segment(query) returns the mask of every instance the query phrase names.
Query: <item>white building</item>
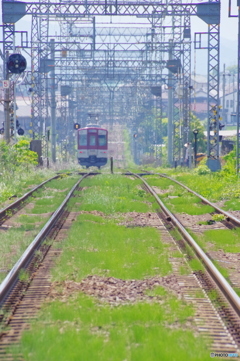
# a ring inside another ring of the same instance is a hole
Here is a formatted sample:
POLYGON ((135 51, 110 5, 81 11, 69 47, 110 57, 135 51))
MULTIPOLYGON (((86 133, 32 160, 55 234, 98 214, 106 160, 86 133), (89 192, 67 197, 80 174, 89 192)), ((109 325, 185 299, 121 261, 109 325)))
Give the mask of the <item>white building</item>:
POLYGON ((237 102, 237 92, 236 90, 233 92, 231 92, 227 94, 225 94, 225 110, 224 112, 223 105, 223 101, 224 103, 223 96, 220 97, 220 103, 222 107, 222 119, 223 117, 222 123, 225 124, 231 124, 235 125, 236 124, 236 120, 237 102))

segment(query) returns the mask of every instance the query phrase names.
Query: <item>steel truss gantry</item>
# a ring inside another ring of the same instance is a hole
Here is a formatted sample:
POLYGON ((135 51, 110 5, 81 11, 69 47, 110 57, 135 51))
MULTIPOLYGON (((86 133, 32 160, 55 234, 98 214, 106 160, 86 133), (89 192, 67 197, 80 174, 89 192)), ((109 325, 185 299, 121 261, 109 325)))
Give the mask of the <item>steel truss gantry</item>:
MULTIPOLYGON (((105 75, 109 78, 113 78, 117 76, 118 67, 139 67, 139 62, 145 78, 147 78, 146 73, 144 75, 144 67, 146 68, 148 62, 150 67, 153 62, 153 59, 149 59, 147 54, 150 53, 143 48, 139 50, 140 46, 144 46, 144 42, 140 42, 142 36, 146 36, 150 34, 145 34, 146 30, 137 28, 133 29, 124 29, 120 28, 111 29, 90 27, 78 29, 73 25, 71 29, 71 36, 80 36, 81 49, 79 49, 79 55, 85 57, 86 59, 82 59, 81 66, 78 59, 71 58, 73 67, 78 65, 78 69, 84 70, 84 60, 88 71, 92 68, 100 67, 102 66, 105 70, 105 75), (126 54, 130 54, 130 49, 138 49, 129 57, 133 60, 128 60, 118 57, 122 52, 118 49, 122 49, 126 59, 126 54), (113 44, 106 43, 110 35, 111 37, 111 41, 117 43, 114 49, 109 49, 108 47, 113 44), (84 44, 84 37, 92 38, 94 42, 90 43, 84 44), (129 40, 133 35, 137 44, 129 42, 129 40), (102 59, 100 50, 105 49, 102 52, 104 55, 102 59), (138 51, 141 56, 136 56, 138 51), (92 51, 93 47, 95 51, 92 51)), ((183 48, 179 46, 182 31, 181 26, 182 17, 185 12, 177 12, 178 16, 174 16, 179 20, 179 27, 175 20, 173 24, 175 45, 174 49, 179 59, 183 52, 183 48)), ((174 153, 179 160, 180 157, 180 139, 179 135, 181 132, 179 129, 180 125, 178 108, 175 106, 174 119, 174 133, 173 138, 178 140, 178 147, 174 147, 174 153)), ((110 87, 109 92, 109 101, 110 99, 109 111, 112 115, 113 111, 114 92, 110 87)), ((151 45, 152 49, 157 47, 159 45, 157 41, 152 39, 151 45)), ((168 42, 166 46, 162 44, 159 53, 163 51, 167 51, 168 42)), ((171 11, 168 11, 168 16, 176 11, 171 9, 171 11)), ((190 74, 190 72, 186 70, 183 74, 190 74)), ((159 17, 154 18, 156 24, 159 18, 159 17)), ((163 66, 162 64, 158 70, 162 71, 163 66)), ((135 77, 139 73, 139 69, 134 75, 135 77)), ((185 24, 190 22, 189 20, 185 20, 185 24)), ((190 59, 190 52, 186 58, 190 59)), ((183 98, 183 105, 187 101, 183 98)), ((55 67, 57 64, 57 58, 56 60, 55 67)), ((155 60, 159 63, 159 59, 155 60)), ((111 114, 109 118, 113 118, 111 114)), ((62 59, 59 59, 60 64, 62 59)), ((184 68, 184 60, 183 63, 183 70, 184 68)), ((165 7, 165 14, 167 9, 165 7)), ((143 74, 141 79, 143 80, 143 74)), ((187 107, 185 104, 185 110, 187 107)))
POLYGON ((208 33, 200 33, 194 34, 199 36, 197 43, 195 37, 195 49, 206 49, 201 42, 202 36, 207 35, 208 39, 208 47, 207 45, 208 53, 208 114, 207 137, 207 158, 208 156, 207 165, 212 171, 216 171, 221 168, 219 156, 219 143, 220 113, 219 88, 219 70, 220 58, 219 50, 220 28, 220 1, 214 0, 209 0, 209 3, 198 4, 198 14, 201 19, 208 24, 208 33))
POLYGON ((25 12, 30 15, 37 14, 42 17, 42 15, 72 17, 76 16, 76 20, 80 17, 78 16, 87 17, 102 15, 107 16, 107 15, 116 16, 142 16, 153 18, 157 18, 168 15, 168 10, 175 13, 176 15, 184 10, 191 15, 197 15, 197 4, 181 3, 181 7, 179 9, 179 0, 170 3, 166 1, 159 2, 158 0, 149 1, 139 0, 132 2, 131 0, 125 1, 119 1, 113 0, 113 1, 86 0, 71 2, 73 1, 44 3, 40 2, 28 2, 24 3, 26 7, 25 12))
MULTIPOLYGON (((11 75, 6 66, 7 57, 10 55, 14 46, 14 42, 15 24, 13 24, 7 23, 3 28, 3 79, 9 80, 11 79, 11 75)), ((10 132, 10 117, 9 115, 10 103, 13 99, 14 93, 13 84, 14 83, 10 82, 10 86, 9 88, 5 90, 4 98, 4 114, 5 118, 4 131, 4 136, 6 141, 9 142, 10 132)))
MULTIPOLYGON (((181 129, 180 108, 180 104, 176 104, 181 102, 179 100, 175 94, 174 88, 176 88, 177 76, 181 84, 181 79, 182 69, 180 69, 177 74, 175 81, 176 84, 172 83, 173 99, 173 104, 172 102, 173 110, 173 125, 172 130, 173 136, 173 140, 171 141, 173 144, 172 155, 170 146, 168 152, 170 153, 168 157, 171 167, 174 163, 179 165, 180 161, 182 148, 181 139, 181 129)), ((180 43, 183 38, 182 33, 183 28, 182 23, 186 16, 181 14, 184 10, 181 5, 182 5, 182 0, 176 0, 175 3, 178 3, 178 9, 175 14, 175 12, 173 8, 172 21, 172 32, 173 36, 172 47, 171 55, 173 60, 181 59, 182 61, 183 47, 179 52, 176 48, 175 44, 180 43)), ((168 139, 170 136, 168 133, 168 139)), ((170 132, 170 126, 169 128, 170 132)))
MULTIPOLYGON (((18 2, 18 8, 15 2, 9 1, 3 2, 3 29, 4 35, 11 23, 16 22, 12 20, 13 7, 15 7, 14 12, 16 17, 20 18, 25 15, 32 15, 32 19, 36 19, 33 29, 33 43, 31 44, 36 44, 37 35, 44 38, 42 27, 37 24, 37 18, 50 19, 62 19, 72 24, 81 17, 93 18, 98 15, 125 16, 133 16, 142 17, 152 21, 153 19, 157 20, 167 16, 174 16, 175 21, 181 22, 184 16, 184 24, 189 23, 189 19, 191 15, 197 15, 204 20, 204 17, 209 16, 209 8, 203 10, 203 4, 187 4, 183 3, 179 0, 175 0, 174 3, 160 2, 155 0, 150 2, 142 1, 129 2, 123 1, 119 2, 113 1, 104 2, 94 1, 61 2, 62 3, 53 2, 32 2, 24 3, 18 2)), ((209 69, 216 69, 215 61, 219 60, 218 49, 219 27, 218 29, 211 20, 209 30, 209 44, 208 48, 209 54, 209 69), (217 36, 214 35, 217 29, 217 36), (214 46, 214 41, 217 42, 214 46)), ((113 73, 116 59, 115 54, 115 49, 109 49, 108 60, 108 75, 113 73)), ((183 109, 183 140, 187 139, 187 132, 189 120, 186 116, 188 106, 186 100, 183 109)), ((38 88, 36 97, 33 101, 34 105, 33 110, 33 129, 38 127, 37 116, 35 120, 35 113, 39 115, 40 112, 36 105, 42 87, 38 88)), ((186 76, 190 62, 190 57, 183 56, 183 64, 182 81, 185 87, 187 83, 186 76)), ((35 49, 33 45, 33 74, 37 72, 40 61, 39 56, 39 52, 40 48, 35 49)), ((214 100, 219 98, 215 77, 210 79, 209 93, 212 90, 217 90, 217 94, 214 98, 214 100)), ((90 38, 91 51, 96 51, 96 31, 90 38)), ((180 49, 180 53, 175 54, 179 58, 185 51, 190 53, 190 48, 186 41, 185 48, 180 49)), ((33 83, 35 88, 39 87, 39 79, 33 75, 33 83)), ((173 154, 179 154, 179 143, 174 146, 173 154)), ((175 40, 179 42, 180 36, 175 27, 175 40)), ((212 142, 208 149, 218 149, 218 142, 212 146, 212 142)), ((209 4, 213 3, 220 6, 220 2, 210 0, 209 4)), ((179 125, 176 120, 174 129, 179 129, 179 125)), ((147 71, 142 71, 142 76, 146 78, 147 71)), ((213 97, 209 95, 209 102, 209 104, 213 97)), ((209 151, 209 158, 212 157, 211 151, 209 151)), ((9 48, 13 49, 9 41, 9 48)), ((188 99, 189 93, 184 97, 188 99)), ((106 66, 103 63, 103 66, 106 70, 106 66)), ((209 107, 209 114, 212 108, 209 107)), ((181 134, 179 134, 179 139, 181 139, 181 134)), ((151 70, 149 73, 154 74, 151 70)), ((42 41, 41 47, 44 45, 42 41)), ((81 50, 86 51, 86 48, 81 50)), ((125 34, 120 36, 127 36, 125 34)))
POLYGON ((240 167, 240 0, 237 1, 238 9, 238 16, 237 14, 238 20, 238 78, 237 82, 238 86, 237 101, 237 146, 236 153, 237 151, 236 158, 237 158, 236 165, 237 174, 239 175, 240 167))

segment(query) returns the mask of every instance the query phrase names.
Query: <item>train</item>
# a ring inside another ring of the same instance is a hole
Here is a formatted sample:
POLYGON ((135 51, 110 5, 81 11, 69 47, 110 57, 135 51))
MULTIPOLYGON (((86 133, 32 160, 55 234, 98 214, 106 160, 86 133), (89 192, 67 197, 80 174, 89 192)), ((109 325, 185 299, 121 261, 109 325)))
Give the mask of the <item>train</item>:
POLYGON ((91 166, 95 166, 99 168, 107 164, 108 158, 108 133, 107 129, 102 128, 96 124, 90 124, 85 127, 78 129, 77 134, 78 156, 78 162, 81 166, 85 166, 87 169, 91 166))

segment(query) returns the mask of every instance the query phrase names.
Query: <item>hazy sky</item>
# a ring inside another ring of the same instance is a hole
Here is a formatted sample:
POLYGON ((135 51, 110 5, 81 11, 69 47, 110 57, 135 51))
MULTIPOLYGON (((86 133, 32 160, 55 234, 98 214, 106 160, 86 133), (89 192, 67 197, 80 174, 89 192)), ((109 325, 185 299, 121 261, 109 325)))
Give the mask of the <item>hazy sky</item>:
MULTIPOLYGON (((237 40, 238 34, 238 19, 236 18, 229 18, 228 15, 228 4, 229 0, 222 0, 221 3, 221 17, 220 32, 220 36, 226 39, 235 40, 237 40)), ((200 19, 197 16, 193 16, 191 22, 192 27, 192 31, 196 32, 203 31, 207 31, 207 24, 206 24, 200 19)), ((237 15, 237 5, 236 7, 237 0, 231 0, 232 4, 232 10, 233 14, 237 15)), ((192 1, 193 3, 198 3, 198 1, 192 1)), ((199 1, 199 3, 204 2, 206 2, 206 0, 204 1, 199 1)), ((187 1, 190 3, 191 1, 187 1)))
MULTIPOLYGON (((223 64, 226 64, 226 67, 234 65, 237 65, 237 59, 238 37, 238 18, 232 17, 228 17, 228 4, 229 0, 221 0, 221 12, 220 35, 220 71, 224 70, 223 69, 223 64)), ((207 74, 207 50, 196 50, 196 52, 192 54, 192 67, 194 67, 194 60, 196 64, 196 73, 207 74)), ((192 16, 191 22, 192 38, 192 42, 194 39, 193 32, 207 32, 208 28, 207 24, 200 19, 196 16, 192 16)), ((237 15, 237 5, 236 7, 237 0, 231 0, 232 6, 232 14, 237 15)))

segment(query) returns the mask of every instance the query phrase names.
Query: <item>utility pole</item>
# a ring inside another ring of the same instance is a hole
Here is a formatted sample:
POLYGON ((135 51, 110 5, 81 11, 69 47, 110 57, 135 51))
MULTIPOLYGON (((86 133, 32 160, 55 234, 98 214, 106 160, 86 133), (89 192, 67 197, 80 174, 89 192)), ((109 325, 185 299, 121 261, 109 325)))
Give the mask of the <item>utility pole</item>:
POLYGON ((236 171, 238 176, 239 176, 240 166, 240 137, 239 133, 240 129, 240 0, 237 0, 238 12, 238 65, 237 84, 237 115, 236 119, 237 123, 237 139, 236 156, 237 160, 236 165, 236 171))
POLYGON ((234 72, 232 73, 233 81, 232 79, 233 83, 233 89, 232 87, 233 91, 232 89, 233 93, 233 113, 237 112, 236 111, 235 104, 235 76, 234 72))
MULTIPOLYGON (((56 160, 56 109, 55 90, 55 64, 53 64, 53 67, 51 73, 51 144, 52 160, 55 164, 56 160)), ((50 39, 51 57, 52 60, 56 59, 55 58, 55 41, 54 39, 50 39)))
POLYGON ((9 72, 7 68, 6 60, 9 56, 9 51, 5 51, 7 52, 4 55, 4 63, 3 65, 4 79, 6 79, 6 85, 4 97, 4 117, 5 121, 4 128, 4 138, 7 144, 8 143, 10 142, 10 117, 9 113, 10 97, 10 76, 9 72))
MULTIPOLYGON (((10 123, 9 106, 10 101, 9 97, 10 93, 9 87, 10 85, 5 89, 4 106, 4 116, 5 114, 4 120, 5 118, 4 127, 4 136, 6 143, 9 143, 10 141, 10 123)), ((6 79, 9 83, 9 76, 7 73, 6 79)))
POLYGON ((223 115, 223 124, 227 124, 227 121, 228 117, 226 115, 226 111, 225 104, 226 104, 225 100, 226 88, 225 90, 226 86, 226 76, 229 76, 229 78, 231 74, 230 73, 226 73, 225 65, 224 63, 223 72, 223 113, 222 111, 223 115))
POLYGON ((223 66, 223 105, 222 103, 223 109, 223 124, 225 124, 226 115, 225 102, 225 90, 226 80, 225 75, 226 77, 225 70, 225 63, 223 66))
MULTIPOLYGON (((171 167, 173 164, 173 84, 172 73, 169 69, 168 72, 168 163, 171 167)), ((169 42, 169 60, 172 60, 173 45, 173 41, 171 39, 169 42)))
MULTIPOLYGON (((13 114, 14 130, 14 142, 17 143, 17 135, 16 118, 16 81, 13 81, 13 114)), ((15 53, 15 32, 13 35, 13 53, 15 53)))

